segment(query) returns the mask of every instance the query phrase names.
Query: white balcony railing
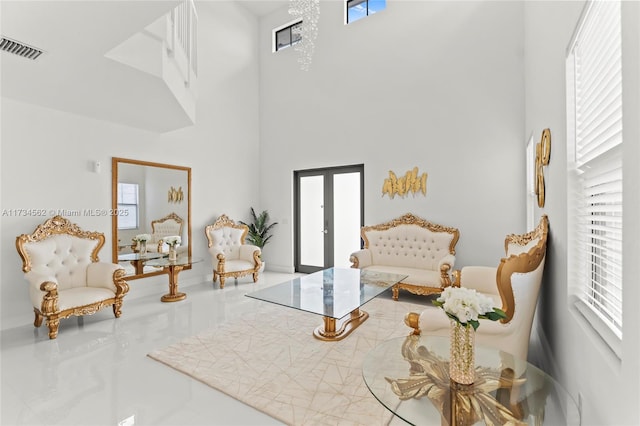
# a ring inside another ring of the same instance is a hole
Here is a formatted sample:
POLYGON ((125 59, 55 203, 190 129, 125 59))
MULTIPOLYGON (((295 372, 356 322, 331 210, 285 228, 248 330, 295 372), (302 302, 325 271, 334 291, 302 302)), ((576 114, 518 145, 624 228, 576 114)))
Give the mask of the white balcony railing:
POLYGON ((170 16, 172 28, 172 32, 170 44, 170 50, 173 54, 179 46, 183 51, 187 60, 187 70, 185 78, 185 85, 189 86, 191 79, 191 74, 197 77, 197 32, 198 18, 193 0, 185 0, 171 12, 170 16))

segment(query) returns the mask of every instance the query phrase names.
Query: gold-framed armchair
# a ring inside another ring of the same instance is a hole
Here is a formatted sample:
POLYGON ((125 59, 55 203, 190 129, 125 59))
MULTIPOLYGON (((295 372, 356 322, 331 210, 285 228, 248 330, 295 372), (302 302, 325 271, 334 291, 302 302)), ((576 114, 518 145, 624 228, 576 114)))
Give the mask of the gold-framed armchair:
POLYGON ((22 269, 29 284, 29 292, 35 315, 34 326, 39 328, 46 317, 50 340, 57 337, 60 319, 76 316, 90 315, 107 306, 112 306, 116 318, 121 317, 121 308, 125 294, 129 291, 129 286, 124 279, 125 271, 122 267, 116 264, 99 261, 98 253, 105 243, 104 233, 85 231, 65 218, 59 215, 48 219, 36 228, 32 234, 21 234, 16 239, 16 247, 23 263, 22 269))
POLYGON ((251 274, 255 283, 258 279, 259 270, 261 266, 261 249, 255 245, 245 244, 245 239, 248 232, 248 226, 241 224, 237 224, 224 213, 216 220, 214 224, 206 226, 205 233, 208 240, 209 251, 212 257, 213 265, 213 282, 216 282, 219 276, 220 282, 220 288, 223 289, 227 277, 237 278, 251 274))
MULTIPOLYGON (((507 317, 499 321, 482 321, 480 326, 476 331, 476 342, 505 351, 520 359, 527 360, 530 335, 544 269, 549 223, 547 215, 543 215, 535 229, 528 233, 507 235, 505 239, 505 257, 501 259, 498 267, 478 266, 467 266, 453 272, 454 284, 463 287, 471 288, 490 297, 494 302, 494 306, 501 307, 507 317)), ((405 324, 414 329, 413 334, 424 332, 428 334, 448 336, 450 331, 450 321, 440 308, 428 307, 422 313, 410 312, 405 317, 405 324)))

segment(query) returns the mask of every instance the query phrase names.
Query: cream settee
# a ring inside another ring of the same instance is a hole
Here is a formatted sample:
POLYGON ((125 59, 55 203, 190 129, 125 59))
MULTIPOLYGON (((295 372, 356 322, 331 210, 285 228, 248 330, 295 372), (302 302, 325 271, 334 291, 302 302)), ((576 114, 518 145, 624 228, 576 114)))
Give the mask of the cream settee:
POLYGON ((455 262, 455 246, 459 238, 459 229, 434 224, 408 213, 387 223, 361 228, 361 235, 364 248, 351 254, 350 259, 353 268, 376 270, 376 271, 408 275, 405 279, 393 287, 393 299, 398 300, 400 288, 416 294, 423 295, 438 293, 451 284, 450 274, 455 262))

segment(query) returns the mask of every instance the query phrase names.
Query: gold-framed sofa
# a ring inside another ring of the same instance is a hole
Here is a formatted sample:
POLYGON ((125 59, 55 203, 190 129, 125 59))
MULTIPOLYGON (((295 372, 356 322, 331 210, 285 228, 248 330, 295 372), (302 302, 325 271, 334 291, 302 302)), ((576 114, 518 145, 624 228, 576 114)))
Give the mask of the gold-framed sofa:
POLYGON ((213 265, 213 281, 216 282, 219 276, 220 282, 220 288, 223 289, 227 277, 237 278, 251 274, 253 278, 253 283, 257 282, 260 268, 262 263, 261 258, 261 249, 255 245, 245 244, 245 239, 248 232, 248 226, 241 224, 237 224, 224 213, 213 224, 206 226, 205 233, 208 240, 209 251, 212 257, 213 265))
POLYGON ((16 247, 23 263, 22 269, 29 284, 29 293, 35 315, 34 326, 39 328, 46 317, 50 339, 56 339, 58 332, 60 319, 76 316, 90 315, 107 306, 112 306, 115 317, 120 317, 123 299, 130 287, 124 279, 125 270, 117 264, 99 261, 98 253, 105 243, 104 233, 85 231, 65 218, 59 215, 48 219, 36 228, 32 234, 21 234, 16 239, 16 247))
POLYGON ((397 300, 401 289, 420 295, 439 293, 446 287, 452 285, 450 274, 455 262, 455 247, 459 238, 459 229, 432 223, 412 214, 408 213, 385 223, 362 227, 361 234, 364 248, 351 254, 352 268, 369 269, 378 271, 408 275, 408 277, 393 287, 393 299, 397 300))

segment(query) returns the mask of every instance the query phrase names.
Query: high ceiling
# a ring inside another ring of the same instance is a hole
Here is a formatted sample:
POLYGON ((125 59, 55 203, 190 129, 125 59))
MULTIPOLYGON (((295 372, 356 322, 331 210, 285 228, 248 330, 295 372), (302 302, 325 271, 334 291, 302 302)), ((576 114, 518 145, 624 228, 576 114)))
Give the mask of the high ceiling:
MULTIPOLYGON (((162 80, 150 78, 140 71, 104 57, 108 51, 144 28, 179 4, 181 0, 95 1, 50 1, 0 0, 0 27, 2 36, 33 46, 46 52, 34 62, 5 52, 0 53, 1 78, 0 91, 4 97, 155 131, 165 131, 183 127, 184 115, 176 114, 179 104, 162 99, 162 80), (165 111, 158 110, 158 105, 166 105, 165 111)), ((287 5, 289 0, 238 0, 242 5, 257 16, 261 17, 287 5)), ((219 0, 205 0, 200 3, 219 0)))

